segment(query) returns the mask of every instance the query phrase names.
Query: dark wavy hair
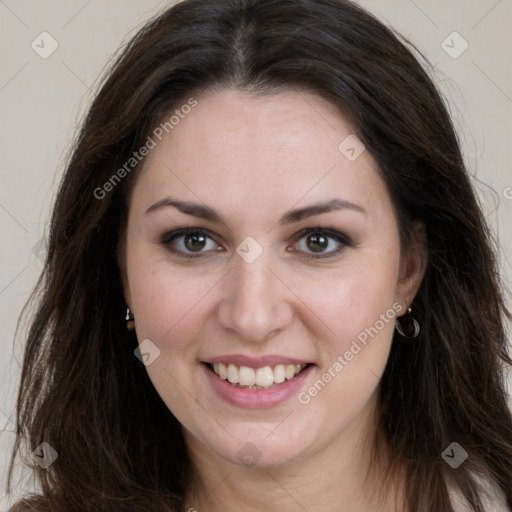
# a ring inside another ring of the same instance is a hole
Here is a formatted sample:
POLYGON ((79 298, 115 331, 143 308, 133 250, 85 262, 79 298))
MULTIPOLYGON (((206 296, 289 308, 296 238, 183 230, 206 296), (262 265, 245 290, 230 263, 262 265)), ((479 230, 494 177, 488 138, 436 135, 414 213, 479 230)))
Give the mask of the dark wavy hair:
POLYGON ((37 308, 30 320, 17 405, 17 437, 11 461, 9 487, 17 455, 30 465, 42 490, 19 501, 14 510, 63 511, 117 511, 180 510, 193 473, 179 423, 165 405, 151 383, 144 367, 133 354, 137 338, 126 330, 118 253, 122 253, 130 191, 136 180, 136 167, 99 199, 98 191, 146 140, 159 121, 187 99, 208 90, 232 87, 256 94, 269 94, 281 90, 309 91, 337 106, 377 163, 397 211, 402 247, 410 247, 413 221, 422 220, 427 230, 429 258, 425 276, 415 301, 415 313, 422 331, 415 343, 405 343, 395 334, 387 366, 380 383, 378 409, 379 424, 374 453, 377 460, 381 446, 387 445, 388 477, 404 484, 407 509, 416 512, 451 511, 448 484, 459 490, 476 512, 484 510, 477 478, 482 478, 503 491, 512 505, 512 419, 505 389, 505 370, 512 365, 504 325, 511 316, 504 304, 492 239, 472 188, 449 113, 427 72, 431 69, 418 50, 356 4, 345 0, 186 0, 171 7, 144 26, 126 46, 110 68, 84 120, 56 198, 50 227, 46 265, 20 320, 34 300, 37 308), (60 456, 47 470, 36 465, 28 454, 44 441, 50 444, 60 456), (440 455, 455 440, 471 455, 456 471, 440 455))

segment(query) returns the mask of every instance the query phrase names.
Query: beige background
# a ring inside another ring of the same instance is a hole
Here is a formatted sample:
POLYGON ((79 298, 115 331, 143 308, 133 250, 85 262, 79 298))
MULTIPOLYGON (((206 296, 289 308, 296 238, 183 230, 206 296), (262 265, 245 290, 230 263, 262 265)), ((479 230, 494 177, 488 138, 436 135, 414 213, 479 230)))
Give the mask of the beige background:
MULTIPOLYGON (((42 267, 41 258, 49 211, 64 164, 66 154, 82 114, 91 99, 95 83, 110 55, 152 15, 169 5, 166 1, 111 0, 107 2, 80 0, 0 0, 1 67, 0 84, 0 108, 2 149, 0 155, 0 219, 1 249, 0 274, 1 350, 0 371, 0 509, 5 510, 11 501, 4 496, 4 479, 14 426, 12 420, 22 354, 23 337, 14 338, 17 317, 42 267), (40 52, 50 50, 52 43, 48 36, 37 37, 46 30, 58 44, 57 50, 44 60, 30 47, 34 39, 40 52), (47 38, 42 49, 41 37, 47 38)), ((488 219, 498 238, 502 270, 507 286, 512 287, 512 174, 511 170, 512 98, 512 34, 509 29, 512 16, 512 0, 363 0, 359 2, 407 37, 429 58, 436 68, 435 80, 445 95, 460 135, 469 169, 473 175, 488 219), (465 47, 465 40, 469 46, 459 57, 452 58, 465 47), (461 35, 448 37, 455 31, 461 35)), ((27 482, 19 485, 19 494, 27 490, 27 482)))

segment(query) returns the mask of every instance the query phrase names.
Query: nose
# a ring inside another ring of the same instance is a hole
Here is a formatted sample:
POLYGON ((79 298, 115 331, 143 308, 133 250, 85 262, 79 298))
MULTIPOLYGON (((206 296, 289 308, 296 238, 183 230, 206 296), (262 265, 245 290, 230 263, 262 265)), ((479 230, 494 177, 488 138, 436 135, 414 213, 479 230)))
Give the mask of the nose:
POLYGON ((265 341, 284 329, 292 322, 293 314, 293 307, 290 298, 291 292, 281 280, 266 255, 267 250, 250 264, 236 254, 234 258, 234 266, 226 277, 224 297, 220 302, 218 309, 219 322, 223 328, 234 332, 238 338, 252 342, 261 342, 265 341))

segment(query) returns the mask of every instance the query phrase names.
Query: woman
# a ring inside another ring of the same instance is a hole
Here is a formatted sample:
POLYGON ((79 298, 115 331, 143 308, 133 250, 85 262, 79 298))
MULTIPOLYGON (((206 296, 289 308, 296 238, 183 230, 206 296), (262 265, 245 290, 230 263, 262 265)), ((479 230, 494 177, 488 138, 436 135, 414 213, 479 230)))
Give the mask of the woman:
POLYGON ((512 419, 504 387, 504 369, 511 364, 503 322, 509 315, 503 303, 490 236, 469 181, 452 124, 438 92, 410 49, 370 14, 348 1, 186 0, 158 16, 135 36, 109 73, 86 118, 57 197, 52 220, 47 265, 38 287, 42 294, 28 337, 18 404, 18 451, 26 439, 42 492, 18 503, 14 510, 91 511, 187 510, 504 511, 512 505, 512 419))

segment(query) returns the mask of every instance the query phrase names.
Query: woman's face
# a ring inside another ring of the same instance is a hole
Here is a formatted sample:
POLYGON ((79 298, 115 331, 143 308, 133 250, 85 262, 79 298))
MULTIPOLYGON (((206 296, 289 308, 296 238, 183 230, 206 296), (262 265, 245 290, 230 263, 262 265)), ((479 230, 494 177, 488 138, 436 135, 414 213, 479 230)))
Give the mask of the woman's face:
POLYGON ((400 261, 399 235, 392 203, 374 162, 338 111, 319 97, 311 94, 292 92, 255 97, 232 89, 197 97, 197 106, 182 109, 180 117, 149 153, 131 199, 128 220, 124 285, 126 300, 134 314, 138 340, 146 359, 148 375, 160 396, 184 427, 190 449, 241 464, 277 465, 306 459, 325 450, 353 446, 356 438, 368 429, 375 409, 376 390, 390 351, 395 315, 403 315, 421 280, 420 263, 400 261))

